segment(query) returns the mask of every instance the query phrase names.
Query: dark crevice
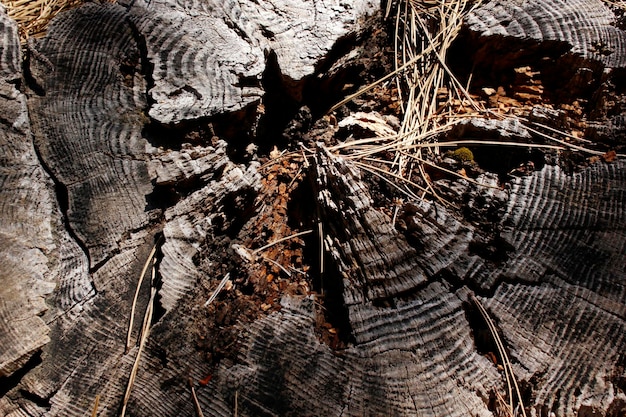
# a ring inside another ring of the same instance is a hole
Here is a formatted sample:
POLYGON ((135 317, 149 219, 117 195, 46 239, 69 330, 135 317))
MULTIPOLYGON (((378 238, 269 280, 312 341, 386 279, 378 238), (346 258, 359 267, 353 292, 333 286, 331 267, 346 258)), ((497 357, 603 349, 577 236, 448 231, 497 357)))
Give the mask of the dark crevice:
MULTIPOLYGON (((323 318, 323 322, 329 324, 337 332, 331 337, 322 337, 322 341, 326 343, 333 349, 342 349, 357 344, 350 321, 349 311, 344 299, 344 279, 332 257, 328 254, 324 253, 325 270, 323 276, 320 276, 317 301, 321 302, 322 309, 318 313, 318 321, 323 318)), ((319 264, 319 258, 310 260, 319 264)))
POLYGON ((228 216, 229 221, 226 226, 225 233, 230 239, 236 239, 246 222, 252 218, 256 211, 255 200, 258 194, 253 188, 244 188, 239 190, 235 193, 231 193, 225 196, 219 203, 222 208, 220 211, 228 216))
POLYGON ((238 79, 238 81, 234 86, 241 88, 259 88, 261 87, 261 83, 257 76, 247 76, 240 74, 236 74, 238 79))
MULTIPOLYGON (((516 75, 514 69, 518 67, 527 66, 535 67, 539 64, 544 68, 554 67, 559 57, 563 56, 572 47, 568 42, 544 40, 540 42, 535 40, 501 36, 492 36, 486 39, 465 26, 456 38, 447 55, 449 68, 459 79, 464 86, 471 77, 471 88, 480 88, 486 86, 503 86, 507 87, 515 82, 516 75)), ((542 72, 542 81, 547 82, 553 81, 557 83, 554 87, 555 92, 559 87, 558 83, 568 82, 571 78, 563 76, 559 79, 544 79, 542 72)))
POLYGON ((314 74, 306 79, 303 89, 303 104, 309 107, 315 120, 326 114, 331 107, 362 86, 381 78, 389 73, 393 69, 386 66, 386 60, 379 48, 371 48, 371 43, 380 43, 379 38, 388 38, 381 16, 370 18, 364 27, 357 32, 351 33, 338 39, 320 62, 316 65, 314 74), (356 51, 356 57, 348 58, 349 53, 356 51))
POLYGON ((192 94, 197 100, 201 100, 202 99, 202 95, 197 89, 187 84, 186 85, 176 90, 175 90, 168 94, 170 98, 179 96, 184 92, 186 92, 192 94))
POLYGON ((195 119, 193 123, 187 122, 183 122, 176 124, 165 124, 151 118, 150 121, 144 125, 142 132, 142 136, 154 147, 177 151, 181 151, 183 143, 188 143, 194 145, 208 145, 206 138, 214 135, 213 128, 208 120, 195 119))
POLYGON ((155 82, 153 77, 154 65, 148 57, 148 49, 145 37, 139 30, 137 26, 130 17, 126 17, 126 21, 131 31, 139 52, 139 58, 141 66, 140 71, 146 82, 146 89, 145 93, 146 99, 146 107, 144 110, 146 115, 147 115, 151 107, 155 102, 149 92, 155 87, 155 82))
POLYGON ((555 106, 576 102, 581 105, 588 117, 595 120, 598 107, 604 107, 595 96, 605 97, 607 94, 597 94, 607 81, 618 84, 623 83, 623 79, 618 74, 619 70, 607 71, 601 62, 590 58, 586 58, 571 52, 571 45, 566 41, 521 39, 510 36, 491 36, 486 38, 464 26, 447 54, 449 67, 464 85, 471 78, 470 91, 479 95, 483 87, 497 88, 502 86, 508 93, 520 86, 520 76, 516 73, 515 68, 529 67, 536 73, 535 80, 543 87, 542 100, 555 106))
POLYGON ((151 325, 153 325, 160 321, 167 311, 162 305, 160 291, 162 287, 162 277, 160 271, 160 266, 163 258, 163 254, 161 249, 164 243, 164 238, 162 233, 158 233, 155 237, 155 245, 157 245, 157 251, 154 257, 155 281, 151 285, 156 288, 157 293, 154 300, 152 320, 151 325))
MULTIPOLYGON (((61 214, 63 224, 66 231, 69 235, 77 244, 86 257, 88 265, 91 265, 91 259, 88 247, 75 231, 69 218, 69 207, 70 201, 69 192, 67 186, 57 178, 42 156, 36 142, 33 136, 33 147, 36 155, 41 167, 52 181, 54 185, 54 190, 61 214)), ((98 268, 90 268, 90 271, 94 270, 98 268)))
POLYGON ((497 358, 499 364, 503 364, 502 359, 499 355, 497 346, 490 331, 487 323, 476 306, 470 299, 462 303, 462 306, 469 325, 476 350, 481 355, 487 355, 492 358, 497 358))
POLYGON ((246 147, 253 142, 256 133, 257 103, 251 103, 240 110, 206 117, 199 117, 192 120, 185 120, 175 123, 166 124, 153 119, 144 125, 142 135, 152 146, 169 150, 180 151, 183 144, 206 147, 213 146, 215 141, 221 139, 228 143, 228 156, 235 163, 247 163, 249 158, 246 151, 246 147))
POLYGON ((150 211, 156 209, 164 210, 175 205, 182 199, 205 186, 209 180, 198 176, 191 177, 172 184, 154 185, 151 193, 145 196, 146 200, 146 211, 150 211))
POLYGON ((267 54, 265 68, 262 77, 262 86, 265 92, 263 102, 265 109, 264 114, 260 117, 256 134, 256 142, 259 147, 260 154, 268 154, 274 146, 285 148, 289 140, 282 135, 284 129, 293 118, 300 107, 302 102, 301 94, 302 82, 296 82, 283 75, 275 52, 271 51, 267 54))
POLYGON ((476 295, 487 298, 493 298, 499 287, 503 284, 508 284, 513 285, 517 284, 526 285, 535 285, 542 281, 541 277, 537 278, 537 282, 516 277, 506 276, 502 274, 492 277, 491 276, 487 282, 480 282, 475 279, 468 279, 464 277, 459 277, 454 273, 448 270, 442 270, 435 276, 440 277, 444 277, 453 287, 457 288, 466 287, 475 293, 476 295))
MULTIPOLYGON (((310 266, 309 273, 312 291, 317 295, 316 299, 318 302, 316 311, 317 333, 320 340, 336 350, 345 348, 356 343, 349 317, 349 311, 344 299, 344 279, 333 257, 325 250, 321 250, 319 235, 315 233, 306 238, 303 254, 304 262, 310 266), (329 334, 326 329, 333 329, 337 333, 329 334), (323 258, 323 272, 321 269, 320 254, 323 258)), ((318 230, 316 225, 313 230, 318 230)))
MULTIPOLYGON (((530 173, 541 170, 546 164, 545 152, 538 149, 527 149, 514 147, 492 146, 484 145, 482 146, 467 146, 472 151, 474 158, 474 162, 482 169, 488 172, 497 174, 500 183, 505 183, 511 180, 512 176, 516 169, 521 169, 521 167, 528 167, 526 172, 530 173)), ((481 140, 485 140, 489 138, 491 132, 483 131, 484 135, 481 135, 481 140)), ((469 137, 459 137, 458 140, 470 139, 474 139, 469 137)), ((493 134, 499 134, 494 129, 493 134)))
MULTIPOLYGON (((356 343, 349 317, 349 312, 344 300, 344 281, 338 267, 329 253, 320 250, 320 239, 318 233, 313 233, 303 237, 303 263, 311 266, 308 272, 312 291, 317 294, 316 301, 317 327, 316 332, 321 341, 325 343, 335 350, 340 350, 356 343), (320 253, 322 253, 324 270, 321 270, 320 253)), ((289 226, 295 230, 318 230, 318 222, 322 220, 317 208, 312 180, 305 178, 291 193, 288 205, 288 212, 289 226)))
POLYGON ((33 393, 26 390, 20 390, 20 393, 22 397, 29 401, 30 401, 38 406, 38 407, 48 409, 48 411, 51 407, 51 403, 50 401, 51 397, 49 398, 43 398, 33 393))
POLYGON ((476 239, 470 242, 468 246, 469 254, 474 255, 475 254, 486 260, 499 265, 505 262, 511 257, 508 255, 516 249, 504 239, 499 236, 496 236, 488 240, 476 239))
POLYGON ((110 250, 105 257, 98 262, 92 265, 91 266, 91 262, 89 263, 90 267, 89 268, 89 272, 90 274, 94 274, 96 272, 103 266, 111 259, 122 252, 119 248, 115 248, 111 250, 110 250))
POLYGON ((18 386, 24 376, 34 369, 42 363, 41 352, 41 350, 31 356, 29 360, 22 366, 12 374, 8 376, 4 376, 0 377, 0 398, 4 397, 6 394, 18 386))
POLYGON ((32 56, 31 48, 27 47, 25 50, 24 57, 22 63, 23 76, 25 85, 38 96, 45 96, 46 94, 44 87, 37 81, 32 72, 31 67, 32 59, 31 54, 32 56))
POLYGON ((210 118, 215 135, 228 143, 227 154, 231 161, 238 164, 247 164, 250 160, 251 155, 248 151, 247 146, 253 143, 257 143, 259 117, 258 110, 258 102, 254 102, 237 111, 215 115, 210 118))
POLYGON ((329 108, 363 83, 361 76, 364 69, 364 64, 351 62, 329 72, 331 66, 362 41, 354 33, 342 38, 336 42, 324 60, 318 64, 314 73, 300 80, 294 80, 282 73, 276 53, 272 50, 267 54, 265 69, 262 76, 262 86, 265 92, 263 99, 264 111, 259 120, 255 142, 259 147, 259 153, 264 156, 275 146, 285 148, 301 140, 312 125, 327 112, 329 108), (347 89, 348 84, 353 87, 347 89))

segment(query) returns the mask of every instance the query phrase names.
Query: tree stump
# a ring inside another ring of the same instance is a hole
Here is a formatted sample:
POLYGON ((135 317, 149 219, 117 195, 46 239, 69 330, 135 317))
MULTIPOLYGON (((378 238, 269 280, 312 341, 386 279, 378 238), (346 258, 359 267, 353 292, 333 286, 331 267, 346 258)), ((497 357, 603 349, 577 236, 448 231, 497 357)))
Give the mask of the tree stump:
MULTIPOLYGON (((342 2, 125 0, 114 3, 90 2, 55 17, 46 36, 21 48, 16 24, 0 9, 0 227, 0 414, 10 416, 173 415, 368 415, 481 416, 506 415, 508 397, 532 416, 622 416, 626 410, 626 166, 623 160, 626 50, 623 5, 594 0, 491 1, 474 7, 461 31, 454 67, 474 67, 476 82, 495 91, 503 79, 510 94, 488 94, 493 99, 532 103, 529 118, 471 119, 450 130, 448 139, 506 138, 520 146, 567 124, 566 115, 579 110, 586 116, 585 138, 593 138, 598 156, 577 165, 569 153, 475 154, 484 170, 472 180, 432 177, 432 185, 456 205, 425 198, 400 200, 392 211, 380 204, 395 195, 349 157, 335 152, 325 142, 346 140, 336 119, 361 114, 348 107, 328 117, 323 115, 335 94, 373 68, 383 55, 367 44, 367 35, 380 32, 380 6, 369 1, 342 2), (504 367, 509 366, 520 387, 520 395, 509 393, 504 367), (542 160, 525 171, 515 167, 519 158, 542 160), (271 150, 286 139, 292 151, 271 150), (551 107, 532 100, 549 95, 551 107), (537 69, 543 84, 528 82, 537 69), (317 143, 314 149, 297 145, 296 141, 317 143)), ((363 99, 360 112, 376 105, 363 99)))

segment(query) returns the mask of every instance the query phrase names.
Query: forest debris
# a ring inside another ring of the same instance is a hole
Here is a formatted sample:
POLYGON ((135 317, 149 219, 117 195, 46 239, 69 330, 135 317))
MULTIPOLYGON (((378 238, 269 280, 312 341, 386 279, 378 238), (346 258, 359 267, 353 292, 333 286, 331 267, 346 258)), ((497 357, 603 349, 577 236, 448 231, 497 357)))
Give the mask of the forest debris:
POLYGON ((86 1, 84 0, 30 0, 26 1, 14 0, 2 0, 2 4, 6 6, 8 15, 18 23, 18 29, 22 43, 25 43, 31 36, 36 38, 44 36, 50 20, 62 11, 70 8, 77 7, 86 1))
POLYGON ((300 232, 287 236, 283 237, 277 240, 267 244, 253 251, 252 254, 255 255, 262 251, 267 249, 279 243, 302 236, 309 234, 313 232, 313 230, 308 230, 300 232))
POLYGON ((373 135, 380 137, 392 136, 396 134, 395 129, 391 127, 385 118, 377 112, 373 111, 371 112, 357 112, 350 115, 339 122, 338 125, 341 128, 349 128, 357 138, 366 137, 373 135))
POLYGON ((145 275, 150 264, 154 259, 158 248, 161 244, 164 238, 161 236, 154 245, 149 254, 144 265, 139 277, 134 296, 130 313, 128 329, 126 343, 125 351, 127 354, 130 348, 132 330, 134 321, 134 317, 140 289, 142 285, 145 275))
POLYGON ((617 160, 617 153, 613 150, 611 150, 600 156, 604 162, 608 162, 609 163, 613 162, 617 160))
POLYGON ((136 355, 123 399, 122 410, 120 416, 125 417, 126 410, 130 397, 139 366, 142 353, 149 335, 153 312, 154 302, 157 291, 155 284, 156 272, 156 266, 154 258, 152 260, 151 293, 145 313, 140 337, 138 350, 136 355))
POLYGON ((193 381, 190 376, 188 380, 188 381, 191 392, 192 401, 193 401, 196 414, 197 417, 204 417, 198 398, 196 394, 194 385, 193 381))
POLYGON ((254 253, 253 253, 249 250, 241 245, 237 244, 233 244, 231 247, 235 252, 241 259, 250 263, 256 262, 255 261, 256 257, 254 253))
POLYGON ((220 282, 217 287, 207 301, 205 302, 204 307, 208 307, 215 299, 219 294, 229 280, 230 278, 230 273, 227 273, 220 282))
POLYGON ((208 374, 207 376, 200 380, 198 382, 199 385, 204 386, 208 385, 211 380, 212 380, 213 376, 213 374, 208 374))
POLYGON ((100 396, 98 393, 95 398, 93 410, 91 416, 92 417, 97 417, 98 408, 99 406, 100 396))

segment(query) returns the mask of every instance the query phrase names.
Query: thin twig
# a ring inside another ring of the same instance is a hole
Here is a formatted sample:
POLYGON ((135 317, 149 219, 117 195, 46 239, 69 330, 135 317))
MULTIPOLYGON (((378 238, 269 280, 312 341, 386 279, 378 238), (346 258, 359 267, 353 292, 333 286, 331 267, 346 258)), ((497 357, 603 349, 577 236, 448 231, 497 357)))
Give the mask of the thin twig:
POLYGON ((393 71, 379 79, 356 92, 348 96, 344 99, 329 109, 326 114, 331 113, 336 110, 340 107, 353 100, 363 94, 371 90, 378 85, 382 83, 408 68, 420 60, 421 60, 424 55, 432 51, 434 47, 430 46, 415 57, 393 71))
POLYGON ((97 411, 99 406, 100 396, 98 393, 95 398, 95 400, 93 410, 91 416, 92 417, 97 417, 97 411))
POLYGON ((477 307, 481 315, 487 324, 490 332, 493 338, 503 363, 509 394, 509 401, 512 414, 514 409, 513 404, 512 386, 514 388, 523 417, 526 417, 526 414, 520 390, 509 358, 503 343, 496 327, 489 315, 480 302, 473 294, 469 297, 477 307))
POLYGON ((324 247, 324 233, 323 224, 319 215, 319 208, 318 211, 318 217, 317 221, 318 229, 318 238, 319 252, 320 272, 319 270, 320 278, 320 291, 323 296, 324 294, 324 279, 325 269, 324 252, 325 254, 324 247))
POLYGON ((194 403, 194 407, 196 414, 197 417, 204 417, 198 398, 195 390, 194 383, 191 377, 188 378, 192 399, 194 403))
POLYGON ((253 256, 264 250, 275 245, 284 241, 292 239, 301 236, 309 234, 313 232, 312 230, 309 230, 297 233, 296 233, 292 235, 284 237, 275 241, 265 245, 253 251, 252 252, 253 256))
POLYGON ((225 285, 230 278, 230 273, 227 273, 220 282, 217 287, 207 301, 205 302, 204 307, 207 307, 213 302, 225 285))
POLYGON ((579 138, 573 135, 559 130, 544 124, 532 121, 531 124, 562 135, 567 137, 581 142, 593 144, 593 141, 587 139, 581 138, 579 138))
POLYGON ((154 301, 156 293, 155 281, 156 271, 155 261, 153 259, 152 270, 151 295, 145 312, 139 345, 137 353, 131 372, 124 397, 120 417, 124 417, 129 399, 130 397, 138 369, 142 353, 150 331, 150 324, 152 320, 154 301))
POLYGON ((269 262, 273 264, 283 271, 288 277, 291 277, 291 272, 284 267, 279 263, 278 262, 267 257, 262 257, 262 259, 269 262))
POLYGON ((136 305, 138 300, 139 292, 143 282, 147 270, 157 251, 158 247, 164 238, 161 236, 154 245, 144 265, 139 278, 136 288, 131 309, 125 348, 125 353, 127 353, 130 349, 132 329, 133 328, 136 305))
POLYGON ((474 184, 482 187, 495 189, 499 189, 499 187, 487 184, 485 184, 468 177, 451 170, 447 169, 443 167, 413 155, 407 153, 407 157, 413 158, 419 161, 420 163, 428 165, 443 172, 447 173, 474 184))

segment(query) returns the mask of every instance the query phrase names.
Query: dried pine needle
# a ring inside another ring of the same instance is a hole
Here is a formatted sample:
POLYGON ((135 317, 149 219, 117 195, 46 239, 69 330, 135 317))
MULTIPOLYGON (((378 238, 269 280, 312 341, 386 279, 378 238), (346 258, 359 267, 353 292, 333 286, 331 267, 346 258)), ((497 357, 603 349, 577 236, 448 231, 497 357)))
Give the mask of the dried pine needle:
POLYGON ((289 236, 284 237, 277 240, 261 247, 253 251, 252 254, 255 255, 264 250, 277 244, 291 239, 309 234, 313 232, 312 230, 307 230, 305 231, 293 234, 289 236))
POLYGON ((230 273, 227 273, 220 282, 217 287, 207 301, 205 302, 204 307, 207 307, 215 300, 230 278, 230 273))
POLYGON ((130 348, 132 331, 133 326, 134 322, 134 317, 139 294, 140 289, 142 285, 145 275, 150 265, 153 260, 159 246, 162 243, 163 237, 160 237, 151 250, 149 254, 139 277, 131 308, 125 349, 125 352, 128 352, 130 348))
POLYGON ((495 343, 502 361, 508 390, 510 411, 513 415, 515 409, 513 403, 513 390, 515 390, 515 395, 517 396, 518 404, 522 416, 526 417, 526 412, 522 400, 522 395, 509 358, 505 348, 504 344, 494 323, 480 301, 473 295, 470 295, 470 299, 477 308, 488 326, 491 335, 495 343))
POLYGON ((195 390, 194 383, 191 377, 189 377, 189 384, 191 392, 192 400, 194 404, 194 407, 196 414, 197 417, 204 417, 197 395, 195 390))
POLYGON ((86 0, 0 0, 7 10, 7 14, 18 23, 18 28, 21 40, 24 44, 30 37, 39 37, 44 36, 49 22, 60 12, 83 4, 86 0))
POLYGON ((98 393, 95 398, 94 405, 92 412, 91 417, 97 417, 97 413, 99 405, 100 397, 100 396, 98 393))
POLYGON ((120 417, 124 417, 126 412, 127 407, 138 370, 142 353, 149 334, 153 313, 154 302, 157 290, 155 286, 156 268, 154 260, 152 261, 152 272, 151 293, 149 301, 144 315, 144 319, 138 349, 128 382, 123 401, 120 417))

